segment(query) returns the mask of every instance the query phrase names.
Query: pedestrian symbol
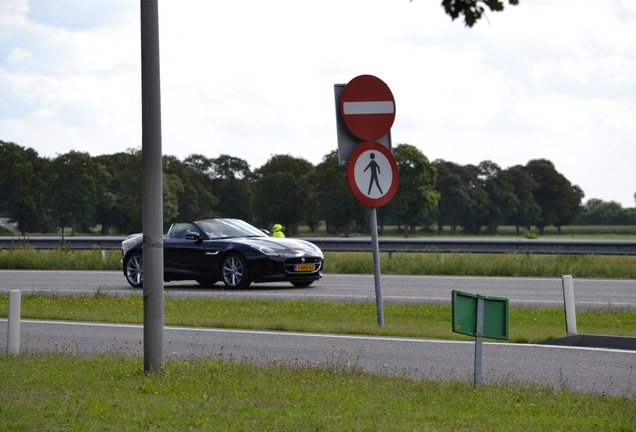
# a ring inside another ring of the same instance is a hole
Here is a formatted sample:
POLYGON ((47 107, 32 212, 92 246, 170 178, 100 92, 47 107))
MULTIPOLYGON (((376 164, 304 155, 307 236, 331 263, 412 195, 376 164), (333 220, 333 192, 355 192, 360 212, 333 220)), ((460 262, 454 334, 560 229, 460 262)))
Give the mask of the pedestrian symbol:
POLYGON ((398 184, 398 173, 397 164, 391 152, 380 143, 367 141, 357 146, 351 154, 347 162, 347 179, 352 192, 360 202, 370 207, 381 207, 390 201, 396 192, 398 184))
POLYGON ((378 180, 378 175, 381 172, 380 167, 375 160, 375 153, 371 152, 369 156, 371 160, 367 166, 364 171, 370 170, 371 174, 370 180, 369 187, 367 194, 369 197, 371 194, 371 190, 374 182, 379 190, 381 195, 383 195, 383 193, 378 180))

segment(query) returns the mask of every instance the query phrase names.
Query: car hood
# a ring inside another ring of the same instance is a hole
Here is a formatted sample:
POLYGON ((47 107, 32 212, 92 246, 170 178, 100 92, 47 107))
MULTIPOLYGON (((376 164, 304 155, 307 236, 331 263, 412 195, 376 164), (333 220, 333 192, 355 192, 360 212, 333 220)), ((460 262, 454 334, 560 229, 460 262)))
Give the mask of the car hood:
POLYGON ((244 238, 236 238, 232 240, 252 247, 266 254, 276 254, 282 256, 298 257, 307 256, 316 256, 323 257, 322 251, 317 246, 310 242, 301 239, 281 238, 265 237, 251 238, 248 237, 244 238))

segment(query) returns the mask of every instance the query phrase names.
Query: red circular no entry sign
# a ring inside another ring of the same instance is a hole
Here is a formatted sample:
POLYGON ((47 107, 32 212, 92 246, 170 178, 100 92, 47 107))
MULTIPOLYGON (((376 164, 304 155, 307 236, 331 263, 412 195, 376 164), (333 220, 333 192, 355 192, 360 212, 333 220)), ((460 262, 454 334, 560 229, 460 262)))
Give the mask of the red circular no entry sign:
POLYGON ((361 75, 352 79, 343 89, 340 101, 340 110, 343 121, 349 130, 357 137, 366 141, 372 141, 380 139, 389 132, 395 118, 395 103, 393 95, 388 86, 380 79, 371 75, 361 75))

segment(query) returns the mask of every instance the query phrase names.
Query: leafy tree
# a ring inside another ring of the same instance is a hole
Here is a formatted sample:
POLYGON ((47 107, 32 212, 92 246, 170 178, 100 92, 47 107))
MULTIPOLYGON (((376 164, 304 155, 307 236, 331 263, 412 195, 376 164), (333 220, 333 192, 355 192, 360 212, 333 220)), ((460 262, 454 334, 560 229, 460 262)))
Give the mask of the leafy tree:
POLYGON ((270 226, 275 223, 281 223, 289 233, 293 234, 296 229, 297 224, 303 221, 310 185, 309 180, 314 172, 314 166, 307 160, 286 155, 274 155, 266 163, 255 172, 254 191, 254 209, 256 221, 262 226, 270 226))
POLYGON ((309 186, 307 190, 308 195, 305 204, 305 209, 304 213, 305 219, 305 223, 309 228, 312 233, 316 233, 322 219, 322 214, 317 197, 317 189, 315 184, 313 180, 316 174, 316 170, 315 169, 313 175, 312 173, 312 178, 309 182, 309 186))
MULTIPOLYGON (((442 0, 442 5, 446 13, 454 20, 462 15, 464 16, 465 25, 471 27, 480 19, 482 18, 487 7, 492 11, 504 11, 504 2, 501 0, 442 0)), ((508 0, 509 5, 519 5, 519 0, 508 0)))
POLYGON ((516 211, 519 205, 519 200, 514 191, 514 187, 510 180, 509 176, 506 176, 500 166, 493 162, 489 161, 482 161, 479 165, 479 178, 488 197, 488 201, 486 206, 483 223, 491 234, 496 234, 498 226, 507 222, 516 211))
POLYGON ((108 205, 97 206, 97 220, 102 226, 102 233, 108 232, 109 227, 113 227, 117 232, 126 234, 142 231, 142 215, 141 211, 142 201, 142 162, 140 150, 129 149, 128 152, 123 152, 95 157, 96 162, 110 174, 110 181, 107 186, 107 193, 113 197, 114 201, 108 205))
POLYGON ((201 154, 192 154, 184 159, 183 163, 188 167, 208 176, 210 172, 212 160, 201 154))
MULTIPOLYGON (((109 233, 111 225, 110 224, 113 217, 114 208, 117 201, 117 197, 111 190, 112 175, 107 183, 104 187, 103 192, 98 196, 95 204, 94 215, 95 220, 100 226, 100 231, 102 235, 106 235, 109 233)), ((96 158, 96 162, 101 165, 101 160, 96 158)), ((107 167, 102 166, 103 170, 107 167)))
POLYGON ((480 171, 477 166, 469 164, 461 167, 461 171, 466 200, 464 204, 464 210, 459 216, 458 221, 464 228, 466 232, 471 233, 478 234, 482 226, 485 222, 489 204, 488 195, 479 178, 480 171))
POLYGON ((218 212, 221 216, 238 218, 250 221, 253 217, 252 202, 253 204, 253 193, 251 185, 254 176, 247 161, 242 159, 223 154, 218 157, 211 160, 210 174, 212 181, 212 188, 219 198, 218 212))
POLYGON ((600 199, 590 199, 581 207, 581 211, 575 222, 576 224, 587 225, 632 225, 636 224, 636 212, 633 208, 625 209, 618 202, 612 201, 607 202, 600 199))
POLYGON ((218 198, 212 193, 210 180, 206 174, 172 156, 163 156, 164 186, 164 224, 166 228, 172 223, 178 220, 189 221, 211 217, 216 215, 215 209, 218 204, 218 198))
POLYGON ((311 180, 312 199, 319 209, 316 217, 325 220, 327 232, 338 235, 342 233, 348 237, 355 221, 364 219, 368 214, 365 207, 353 196, 347 182, 346 171, 339 166, 338 150, 334 150, 323 157, 321 163, 317 165, 311 180))
POLYGON ((415 231, 415 227, 419 224, 429 215, 433 214, 437 206, 440 193, 434 189, 437 173, 435 168, 421 151, 414 146, 407 144, 399 144, 392 150, 397 163, 399 172, 399 185, 395 196, 388 205, 390 213, 395 216, 400 225, 404 225, 406 237, 415 231))
POLYGON ((50 210, 59 222, 64 233, 64 227, 71 226, 71 235, 75 235, 77 225, 92 219, 95 215, 94 209, 106 190, 105 185, 110 181, 110 174, 91 157, 88 153, 75 151, 71 151, 65 154, 59 155, 48 164, 46 177, 47 181, 47 196, 50 210))
POLYGON ((444 224, 449 224, 454 235, 458 225, 463 226, 467 233, 478 233, 484 221, 488 205, 488 196, 479 179, 479 168, 473 165, 461 166, 455 163, 438 160, 434 162, 438 174, 435 187, 441 194, 438 206, 438 230, 441 234, 444 224))
POLYGON ((435 188, 440 194, 438 205, 437 218, 438 233, 441 234, 444 225, 448 224, 451 228, 451 233, 455 234, 461 213, 462 213, 464 204, 467 199, 466 192, 463 183, 461 172, 461 166, 454 163, 441 160, 437 160, 433 162, 437 172, 435 188))
POLYGON ((529 232, 532 224, 539 218, 541 209, 534 199, 534 193, 538 186, 537 182, 527 173, 523 166, 518 165, 509 168, 503 171, 502 175, 513 188, 513 192, 517 200, 517 204, 509 216, 508 222, 512 224, 516 227, 516 235, 520 236, 520 227, 525 227, 529 232))
POLYGON ((584 197, 584 193, 578 185, 571 185, 569 181, 566 180, 567 184, 562 204, 562 209, 558 212, 556 220, 554 225, 558 228, 558 234, 561 234, 561 227, 570 224, 577 217, 581 210, 581 202, 584 197))
POLYGON ((221 155, 217 158, 211 159, 199 154, 194 154, 183 160, 186 165, 203 174, 208 179, 210 191, 218 198, 214 213, 221 217, 233 217, 243 219, 248 221, 252 220, 252 192, 250 183, 253 177, 249 164, 242 159, 226 155, 221 155))
POLYGON ((46 217, 47 213, 44 201, 44 186, 43 171, 47 161, 39 157, 37 152, 32 149, 26 149, 14 143, 0 141, 0 213, 9 217, 11 221, 16 222, 18 229, 22 235, 26 235, 27 231, 46 231, 46 217))
POLYGON ((572 186, 570 182, 561 174, 557 172, 552 162, 544 159, 531 160, 525 167, 526 172, 536 181, 538 186, 534 193, 535 200, 541 209, 540 215, 535 224, 543 235, 545 226, 553 225, 558 227, 560 234, 560 228, 573 220, 578 213, 583 195, 582 190, 577 186, 572 186))
POLYGON ((181 163, 175 156, 162 156, 162 182, 163 204, 162 208, 163 218, 163 223, 164 233, 171 223, 177 221, 180 215, 179 196, 188 196, 184 192, 185 190, 184 181, 182 181, 182 176, 186 175, 181 163))

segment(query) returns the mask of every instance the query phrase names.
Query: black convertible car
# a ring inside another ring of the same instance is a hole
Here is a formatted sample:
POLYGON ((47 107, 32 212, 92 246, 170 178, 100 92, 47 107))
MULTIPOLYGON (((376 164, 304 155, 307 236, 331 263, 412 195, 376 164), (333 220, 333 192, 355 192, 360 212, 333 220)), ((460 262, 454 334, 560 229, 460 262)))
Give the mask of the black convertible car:
MULTIPOLYGON (((222 279, 227 288, 238 289, 246 288, 253 282, 289 282, 297 287, 306 287, 322 277, 323 252, 316 246, 304 240, 287 238, 273 238, 251 225, 239 219, 222 218, 197 221, 190 223, 174 223, 164 237, 164 281, 194 280, 201 284, 212 284, 222 279)), ((142 248, 142 234, 134 234, 122 242, 123 264, 123 272, 129 284, 134 287, 141 287, 143 283, 142 248)))

